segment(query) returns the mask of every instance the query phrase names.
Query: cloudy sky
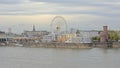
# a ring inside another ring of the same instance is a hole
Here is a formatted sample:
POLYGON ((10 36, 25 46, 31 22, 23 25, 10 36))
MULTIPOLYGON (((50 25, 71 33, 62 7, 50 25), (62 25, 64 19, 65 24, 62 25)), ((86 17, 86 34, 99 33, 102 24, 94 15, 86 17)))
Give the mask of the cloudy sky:
POLYGON ((32 30, 32 25, 34 25, 36 26, 36 30, 49 30, 50 26, 50 24, 52 20, 55 16, 61 16, 65 18, 67 22, 68 26, 68 28, 71 28, 83 30, 98 30, 102 29, 102 26, 107 25, 108 25, 110 30, 120 30, 120 0, 0 0, 0 30, 3 31, 8 31, 9 28, 13 29, 12 30, 12 32, 19 33, 23 32, 25 30, 32 30))

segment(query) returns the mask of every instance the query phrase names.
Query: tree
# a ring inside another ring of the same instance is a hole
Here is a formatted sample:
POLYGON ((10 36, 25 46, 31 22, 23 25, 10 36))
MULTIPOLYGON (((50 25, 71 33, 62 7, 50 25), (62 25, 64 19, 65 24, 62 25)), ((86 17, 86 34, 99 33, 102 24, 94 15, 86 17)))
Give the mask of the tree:
POLYGON ((92 41, 97 40, 95 41, 100 41, 100 37, 96 36, 97 37, 92 37, 92 41))
POLYGON ((109 34, 109 39, 116 41, 120 40, 120 37, 116 31, 110 31, 109 34))

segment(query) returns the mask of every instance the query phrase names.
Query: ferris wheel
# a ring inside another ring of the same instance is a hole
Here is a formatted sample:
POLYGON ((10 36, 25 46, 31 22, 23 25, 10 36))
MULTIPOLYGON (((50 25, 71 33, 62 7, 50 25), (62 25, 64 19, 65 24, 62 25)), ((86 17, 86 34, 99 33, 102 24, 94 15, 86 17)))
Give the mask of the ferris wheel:
POLYGON ((55 16, 57 17, 54 17, 51 23, 51 32, 57 34, 59 34, 67 32, 67 25, 66 21, 63 17, 59 16, 55 16))

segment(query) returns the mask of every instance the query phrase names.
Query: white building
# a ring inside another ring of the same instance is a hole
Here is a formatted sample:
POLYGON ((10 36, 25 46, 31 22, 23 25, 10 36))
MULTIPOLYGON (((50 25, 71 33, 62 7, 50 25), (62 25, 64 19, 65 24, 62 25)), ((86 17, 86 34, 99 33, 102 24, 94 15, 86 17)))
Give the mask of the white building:
POLYGON ((99 31, 80 31, 80 33, 78 33, 84 37, 88 37, 90 38, 94 37, 99 36, 99 31))
POLYGON ((77 32, 69 32, 57 35, 58 36, 54 36, 57 34, 52 34, 46 35, 43 37, 42 42, 51 42, 55 40, 57 41, 55 42, 59 42, 70 43, 92 43, 92 37, 100 36, 99 35, 99 31, 81 31, 77 30, 77 32))
POLYGON ((53 41, 54 36, 51 34, 43 36, 42 42, 44 43, 48 43, 53 41))
POLYGON ((44 31, 25 31, 24 34, 24 36, 29 37, 41 37, 48 34, 50 32, 44 31))
POLYGON ((33 26, 33 30, 31 31, 24 31, 23 35, 26 37, 32 38, 35 37, 39 37, 40 38, 44 36, 44 35, 48 35, 50 33, 46 31, 37 31, 35 30, 35 26, 33 26))
POLYGON ((67 43, 92 43, 92 42, 91 38, 94 37, 99 36, 99 35, 98 31, 78 31, 80 32, 76 32, 76 37, 75 38, 71 38, 64 42, 67 43))
POLYGON ((64 42, 67 43, 91 43, 91 39, 89 38, 83 37, 85 38, 81 37, 77 37, 75 38, 71 38, 68 40, 64 42))
POLYGON ((0 42, 4 42, 7 41, 7 37, 5 33, 5 32, 0 31, 0 42))

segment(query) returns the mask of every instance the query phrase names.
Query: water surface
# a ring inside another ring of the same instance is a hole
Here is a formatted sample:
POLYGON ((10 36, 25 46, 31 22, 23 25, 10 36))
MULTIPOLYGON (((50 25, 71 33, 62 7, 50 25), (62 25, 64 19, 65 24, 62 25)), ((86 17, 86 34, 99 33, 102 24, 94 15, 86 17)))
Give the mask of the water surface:
POLYGON ((67 49, 51 48, 32 48, 16 47, 0 47, 0 68, 120 68, 120 49, 104 49, 100 48, 86 49, 67 49))

